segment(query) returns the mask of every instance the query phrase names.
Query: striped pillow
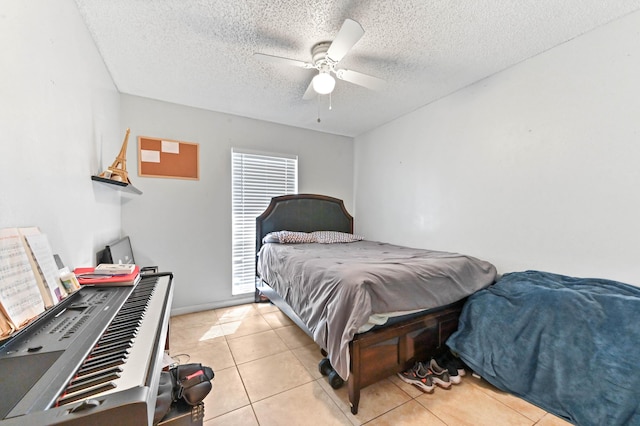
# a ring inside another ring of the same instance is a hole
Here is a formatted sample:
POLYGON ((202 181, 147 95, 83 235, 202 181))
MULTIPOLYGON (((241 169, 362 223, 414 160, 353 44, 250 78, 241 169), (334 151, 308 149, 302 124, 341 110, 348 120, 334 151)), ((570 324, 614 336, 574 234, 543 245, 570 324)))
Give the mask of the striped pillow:
POLYGON ((315 231, 311 233, 315 237, 316 242, 325 244, 340 243, 346 243, 358 241, 363 240, 363 237, 358 235, 347 233, 340 232, 336 231, 315 231))
POLYGON ((311 243, 316 242, 315 237, 311 234, 303 232, 285 231, 280 231, 278 234, 279 242, 282 243, 296 244, 303 243, 311 243))

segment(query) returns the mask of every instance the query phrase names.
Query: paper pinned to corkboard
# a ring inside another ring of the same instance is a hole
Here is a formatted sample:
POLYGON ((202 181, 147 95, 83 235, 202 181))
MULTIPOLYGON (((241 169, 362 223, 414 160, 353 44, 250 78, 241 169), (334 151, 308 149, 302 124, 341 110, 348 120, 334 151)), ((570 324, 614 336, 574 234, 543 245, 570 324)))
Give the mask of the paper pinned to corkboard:
POLYGON ((138 168, 139 176, 172 178, 199 180, 199 144, 195 143, 142 136, 138 136, 138 168))

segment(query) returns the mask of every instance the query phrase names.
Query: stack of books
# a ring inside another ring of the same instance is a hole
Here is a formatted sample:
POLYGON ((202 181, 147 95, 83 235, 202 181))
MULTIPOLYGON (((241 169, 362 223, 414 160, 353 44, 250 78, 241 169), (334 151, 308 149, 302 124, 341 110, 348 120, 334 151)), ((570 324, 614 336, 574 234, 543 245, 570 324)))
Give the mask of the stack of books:
POLYGON ((138 283, 140 279, 140 270, 139 266, 132 264, 100 264, 95 267, 76 268, 74 272, 80 284, 80 285, 109 286, 132 286, 138 283))

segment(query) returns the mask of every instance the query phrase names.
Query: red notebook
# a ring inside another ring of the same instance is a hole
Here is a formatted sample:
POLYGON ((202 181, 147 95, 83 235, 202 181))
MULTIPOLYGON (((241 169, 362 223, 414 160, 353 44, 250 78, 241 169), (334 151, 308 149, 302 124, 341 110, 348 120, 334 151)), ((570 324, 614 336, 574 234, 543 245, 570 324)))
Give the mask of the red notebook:
POLYGON ((95 273, 95 268, 93 267, 75 268, 74 272, 77 277, 80 284, 83 285, 94 285, 117 286, 134 286, 140 279, 140 268, 136 265, 132 273, 128 274, 120 274, 112 275, 114 274, 95 273))

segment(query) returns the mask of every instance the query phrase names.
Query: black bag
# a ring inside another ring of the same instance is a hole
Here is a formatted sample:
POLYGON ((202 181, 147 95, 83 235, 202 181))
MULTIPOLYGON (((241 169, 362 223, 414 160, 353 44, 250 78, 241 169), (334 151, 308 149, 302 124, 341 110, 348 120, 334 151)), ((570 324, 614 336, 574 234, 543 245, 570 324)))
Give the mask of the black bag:
POLYGON ((194 406, 200 403, 208 394, 212 388, 211 380, 214 378, 214 371, 209 367, 196 363, 175 366, 168 371, 161 371, 153 423, 155 426, 169 413, 172 403, 182 399, 189 405, 194 406))
POLYGON ((169 413, 173 400, 173 395, 174 383, 172 375, 169 371, 162 371, 161 373, 158 390, 158 395, 156 401, 153 424, 156 425, 169 413))
POLYGON ((199 363, 189 363, 191 364, 178 365, 170 370, 174 383, 174 391, 173 395, 174 401, 182 399, 190 405, 194 406, 200 403, 208 395, 212 388, 211 380, 214 378, 214 371, 209 367, 203 366, 199 363))

